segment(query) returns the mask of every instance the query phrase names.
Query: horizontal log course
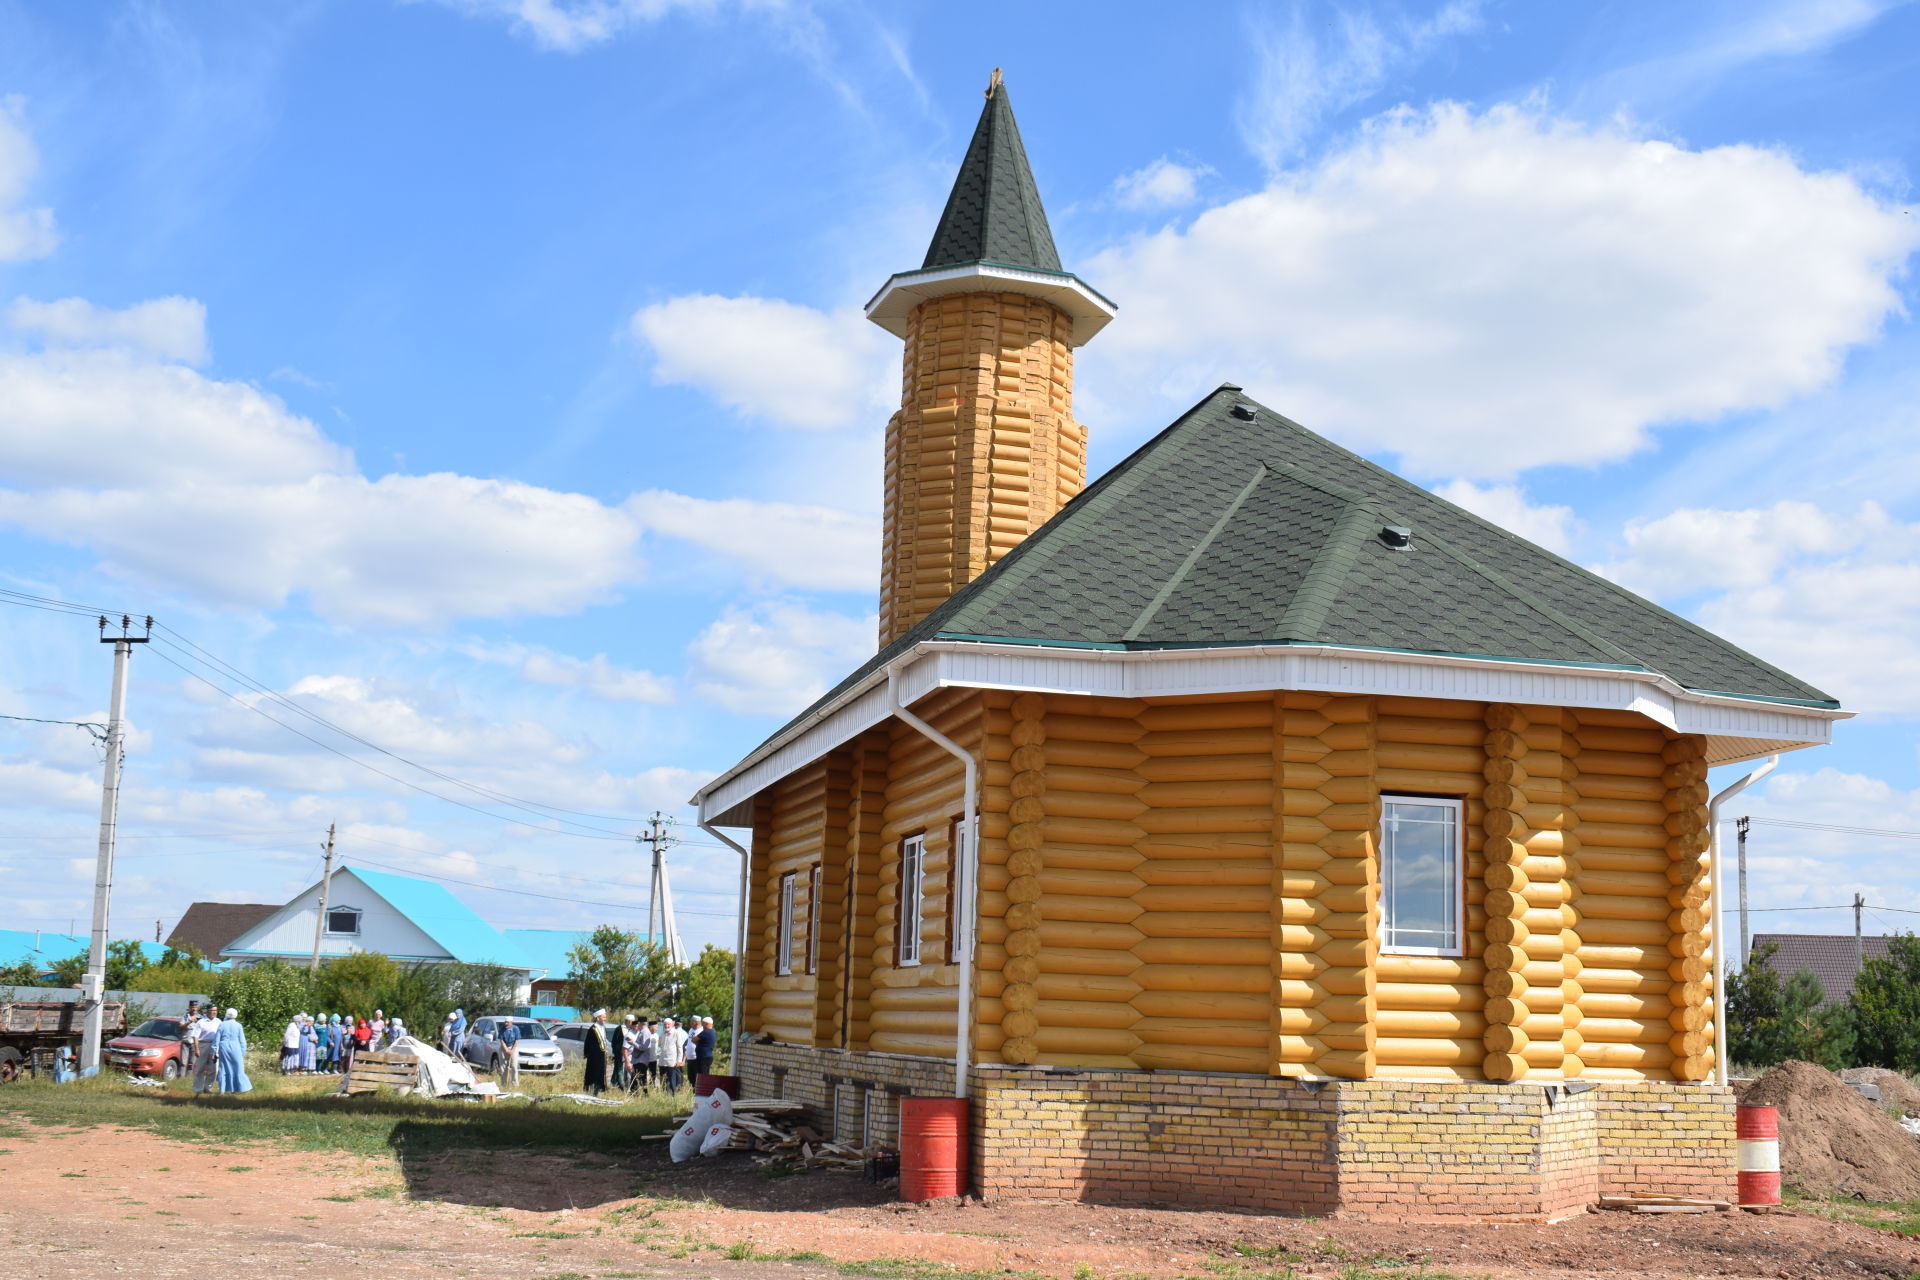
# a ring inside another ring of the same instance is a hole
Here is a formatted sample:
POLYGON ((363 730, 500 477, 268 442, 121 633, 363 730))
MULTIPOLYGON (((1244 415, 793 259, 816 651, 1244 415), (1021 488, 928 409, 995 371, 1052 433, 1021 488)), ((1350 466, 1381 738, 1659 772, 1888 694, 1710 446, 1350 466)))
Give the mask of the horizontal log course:
POLYGON ((1143 912, 1131 924, 1141 935, 1156 938, 1228 938, 1232 937, 1268 939, 1271 931, 1272 914, 1267 911, 1180 911, 1164 910, 1143 912))
POLYGON ((1031 847, 1044 848, 1044 861, 1049 870, 1107 872, 1137 875, 1137 870, 1146 860, 1134 849, 1124 846, 1048 843, 1038 839, 1036 835, 1031 847))
POLYGON ((1660 897, 1640 896, 1631 897, 1582 892, 1575 905, 1585 920, 1580 927, 1584 936, 1603 936, 1594 926, 1599 921, 1615 922, 1658 921, 1664 926, 1671 909, 1663 891, 1660 897))
POLYGON ((1088 1001, 1051 999, 1041 1001, 1035 1011, 1041 1026, 1056 1029, 1124 1030, 1133 1026, 1141 1016, 1132 1005, 1124 1002, 1088 1001))
POLYGON ((1264 834, 1270 832, 1273 820, 1273 809, 1270 805, 1223 805, 1200 808, 1148 808, 1131 819, 1146 834, 1179 834, 1239 832, 1264 834))
POLYGON ((1133 718, 1119 715, 1078 715, 1059 712, 1050 709, 1045 716, 1045 733, 1050 758, 1059 745, 1069 742, 1134 744, 1146 733, 1133 718))
POLYGON ((1132 822, 1086 817, 1063 817, 1050 814, 1040 824, 1044 839, 1049 845, 1056 843, 1123 846, 1136 847, 1146 832, 1132 822))
POLYGON ((1265 1074, 1269 1065, 1267 1048, 1261 1047, 1216 1045, 1204 1042, 1188 1044, 1142 1044, 1134 1051, 1128 1064, 1156 1070, 1226 1072, 1252 1075, 1265 1074))
POLYGON ((1234 694, 1204 701, 1194 698, 1148 704, 1136 717, 1144 728, 1156 733, 1174 731, 1231 728, 1251 728, 1268 729, 1274 723, 1271 696, 1234 694))
POLYGON ((1374 1025, 1381 1038, 1415 1038, 1470 1039, 1478 1043, 1488 1024, 1484 1014, 1469 1010, 1454 1011, 1382 1009, 1375 1014, 1374 1025))
POLYGON ((1133 925, 1077 921, 1043 920, 1037 931, 1043 949, 1050 950, 1060 947, 1083 948, 1106 948, 1134 952, 1142 938, 1148 936, 1133 925))
POLYGON ((1193 781, 1147 783, 1139 789, 1138 798, 1155 809, 1198 812, 1256 807, 1267 813, 1270 821, 1273 785, 1266 777, 1240 780, 1213 779, 1193 781))
POLYGON ((1234 858, 1265 859, 1271 856, 1271 837, 1265 832, 1239 833, 1204 833, 1178 832, 1147 834, 1143 832, 1130 846, 1146 858, 1172 861, 1184 858, 1234 858))
POLYGON ((1139 780, 1152 784, 1209 783, 1228 781, 1261 781, 1271 788, 1272 762, 1269 754, 1263 752, 1238 755, 1176 756, 1147 757, 1132 769, 1139 780))
POLYGON ((1481 774, 1486 760, 1485 749, 1479 745, 1461 746, 1389 741, 1383 740, 1377 744, 1377 767, 1384 769, 1423 772, 1455 778, 1464 778, 1481 774))
POLYGON ((1605 1079, 1615 1070, 1624 1069, 1616 1078, 1668 1071, 1674 1062, 1674 1052, 1664 1043, 1589 1042, 1583 1045, 1580 1054, 1588 1077, 1605 1079))
MULTIPOLYGON (((1268 886, 1272 876, 1272 861, 1270 856, 1238 858, 1141 859, 1132 871, 1143 884, 1159 886, 1195 885, 1220 886, 1268 886)), ((1317 889, 1326 883, 1323 878, 1303 872, 1297 881, 1288 881, 1317 889)), ((1296 896, 1308 896, 1295 889, 1288 889, 1296 896)))
POLYGON ((1381 1069, 1416 1067, 1461 1067, 1479 1063, 1486 1052, 1477 1040, 1470 1042, 1453 1039, 1382 1036, 1375 1043, 1374 1055, 1381 1069))
POLYGON ((1375 996, 1378 1008, 1383 1011, 1478 1011, 1486 1001, 1487 994, 1482 984, 1423 982, 1379 982, 1375 996))
POLYGON ((1583 991, 1582 1004, 1584 1009, 1588 997, 1609 995, 1630 996, 1649 996, 1657 994, 1664 998, 1674 981, 1665 969, 1607 969, 1585 968, 1578 977, 1583 991))
POLYGON ((1658 754, 1633 753, 1603 750, 1588 750, 1583 747, 1579 755, 1579 769, 1583 784, 1583 793, 1587 791, 1584 780, 1594 775, 1616 775, 1625 777, 1660 778, 1667 767, 1658 754))
POLYGON ((1485 979, 1486 965, 1479 958, 1381 954, 1376 965, 1377 978, 1382 982, 1419 983, 1452 983, 1478 985, 1485 979))
POLYGON ((1483 722, 1477 713, 1465 718, 1444 718, 1389 714, 1383 711, 1376 719, 1375 726, 1381 744, 1422 744, 1469 747, 1479 751, 1485 732, 1483 722))
POLYGON ((1578 890, 1581 898, 1590 895, 1603 895, 1665 899, 1671 885, 1663 869, 1650 868, 1640 869, 1590 868, 1583 863, 1578 879, 1578 890))
POLYGON ((1129 975, 1064 973, 1054 970, 1048 962, 1049 957, 1043 955, 1040 959, 1042 972, 1034 979, 1033 985, 1039 997, 1049 1001, 1084 1001, 1100 1003, 1126 1003, 1147 989, 1137 978, 1138 970, 1129 975))
POLYGON ((1134 1031, 1126 1029, 1072 1027, 1052 1027, 1041 1025, 1033 1037, 1041 1052, 1041 1061, 1049 1063, 1059 1062, 1063 1056, 1069 1054, 1085 1057, 1106 1057, 1138 1061, 1137 1054, 1144 1042, 1134 1031))
POLYGON ((954 1044, 953 1028, 949 1027, 945 1036, 899 1032, 877 1028, 869 1035, 868 1044, 872 1051, 952 1060, 954 1044))
POLYGON ((1133 900, 1142 908, 1151 912, 1230 912, 1271 911, 1272 894, 1265 886, 1232 883, 1218 884, 1190 884, 1142 886, 1133 893, 1133 900))
POLYGON ((1583 1055, 1593 1046, 1626 1044, 1641 1045, 1666 1045, 1674 1034, 1664 1019, 1657 1021, 1647 1021, 1637 1018, 1587 1017, 1582 1020, 1579 1030, 1585 1044, 1583 1055))
POLYGON ((1123 776, 1136 770, 1150 758, 1135 746, 1125 742, 1090 742, 1067 739, 1057 739, 1046 742, 1046 757, 1049 767, 1070 766, 1112 771, 1123 776))
POLYGON ((1142 965, 1129 975, 1142 989, 1167 992, 1228 992, 1268 996, 1273 982, 1273 975, 1269 966, 1246 964, 1188 964, 1184 965, 1142 965))
MULTIPOLYGON (((1044 768, 1045 791, 1049 794, 1058 793, 1117 794, 1132 795, 1139 792, 1145 784, 1132 768, 1099 767, 1063 764, 1053 760, 1059 745, 1055 742, 1048 751, 1044 768)), ((1654 820, 1664 821, 1663 813, 1654 820)))
POLYGON ((1024 820, 1017 807, 1011 811, 1015 821, 1036 820, 1043 815, 1050 820, 1071 819, 1087 819, 1134 824, 1145 830, 1144 816, 1154 812, 1145 801, 1131 794, 1065 791, 1051 788, 1040 801, 1041 811, 1024 820))
POLYGON ((1583 768, 1577 777, 1578 807, 1584 812, 1588 800, 1638 800, 1661 804, 1666 788, 1663 779, 1656 777, 1631 777, 1591 773, 1583 768))
POLYGON ((1069 975, 1125 977, 1142 967, 1141 959, 1132 947, 1084 947, 1063 945, 1046 948, 1035 958, 1045 972, 1069 975))
POLYGON ((1131 1033, 1143 1043, 1235 1047, 1254 1050, 1264 1054, 1267 1050, 1271 1033, 1268 1020, 1264 1015, 1256 1020, 1212 1020, 1204 1018, 1162 1016, 1142 1016, 1133 1025, 1131 1033))
POLYGON ((1155 965, 1266 965, 1272 953, 1272 942, 1264 932, 1259 937, 1143 937, 1127 950, 1140 963, 1155 965))
POLYGON ((1152 757, 1202 757, 1256 755, 1271 752, 1272 738, 1270 730, 1257 728, 1229 728, 1158 732, 1140 740, 1140 747, 1152 757))
POLYGON ((1181 1019, 1216 1019, 1225 1022, 1245 1022, 1259 1025, 1264 1030, 1268 1025, 1272 1008, 1269 994, 1220 991, 1144 991, 1134 997, 1132 1007, 1143 1017, 1181 1019))

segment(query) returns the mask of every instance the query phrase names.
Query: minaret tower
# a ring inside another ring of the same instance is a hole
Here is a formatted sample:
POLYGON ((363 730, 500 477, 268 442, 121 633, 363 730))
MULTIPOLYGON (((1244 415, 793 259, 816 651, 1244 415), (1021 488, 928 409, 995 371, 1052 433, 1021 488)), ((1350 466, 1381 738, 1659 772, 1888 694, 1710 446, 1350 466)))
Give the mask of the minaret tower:
POLYGON ((1115 306, 1061 267, 1004 85, 995 69, 976 129, 921 269, 893 275, 866 308, 869 319, 905 340, 902 406, 887 425, 879 638, 882 646, 899 637, 1055 514, 1085 483, 1086 434, 1072 418, 1072 352, 1112 319, 1115 306))

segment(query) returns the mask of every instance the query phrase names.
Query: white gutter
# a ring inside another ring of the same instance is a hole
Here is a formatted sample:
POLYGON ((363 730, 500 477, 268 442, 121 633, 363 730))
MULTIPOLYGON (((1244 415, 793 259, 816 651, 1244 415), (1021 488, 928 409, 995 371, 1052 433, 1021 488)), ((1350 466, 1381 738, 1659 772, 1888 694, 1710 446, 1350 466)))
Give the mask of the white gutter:
POLYGON ((889 706, 892 714, 962 762, 964 773, 963 812, 959 830, 960 850, 949 852, 960 856, 955 881, 956 905, 953 922, 958 942, 958 963, 955 1056, 955 1098, 967 1099, 972 1032, 972 976, 976 926, 975 906, 978 859, 977 847, 979 786, 978 767, 973 755, 906 708, 899 698, 896 670, 888 669, 889 706))
POLYGON ((1715 1082, 1724 1087, 1728 1082, 1727 1038, 1728 1034, 1725 988, 1726 964, 1722 908, 1725 879, 1722 873, 1722 856, 1719 813, 1722 804, 1777 768, 1780 756, 1772 755, 1758 768, 1733 783, 1712 798, 1708 807, 1708 828, 1710 835, 1711 919, 1713 959, 1713 1013, 1715 1033, 1715 1082))
POLYGON ((736 956, 734 970, 734 989, 730 1032, 732 1039, 728 1061, 735 1075, 739 1070, 739 1046, 743 1039, 745 956, 748 937, 750 877, 751 856, 749 848, 738 843, 708 823, 703 816, 696 820, 700 829, 739 853, 741 860, 736 956))

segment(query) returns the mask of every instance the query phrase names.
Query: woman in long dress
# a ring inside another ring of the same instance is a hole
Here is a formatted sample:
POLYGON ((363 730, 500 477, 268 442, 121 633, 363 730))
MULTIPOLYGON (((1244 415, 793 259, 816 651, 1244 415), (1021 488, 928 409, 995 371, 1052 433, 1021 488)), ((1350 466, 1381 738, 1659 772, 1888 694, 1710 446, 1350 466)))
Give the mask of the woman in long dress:
POLYGON ((298 1069, 303 1073, 314 1073, 317 1063, 318 1033, 314 1020, 303 1015, 301 1023, 301 1033, 298 1063, 298 1069))
POLYGON ((295 1070, 297 1066, 301 1036, 301 1018, 305 1015, 296 1015, 288 1024, 283 1033, 280 1056, 280 1069, 283 1074, 288 1074, 295 1070))
POLYGON ((228 1008, 219 1029, 214 1038, 214 1049, 217 1056, 217 1078, 221 1093, 243 1093, 251 1090, 252 1086, 245 1070, 247 1043, 245 1033, 238 1020, 236 1008, 228 1008))

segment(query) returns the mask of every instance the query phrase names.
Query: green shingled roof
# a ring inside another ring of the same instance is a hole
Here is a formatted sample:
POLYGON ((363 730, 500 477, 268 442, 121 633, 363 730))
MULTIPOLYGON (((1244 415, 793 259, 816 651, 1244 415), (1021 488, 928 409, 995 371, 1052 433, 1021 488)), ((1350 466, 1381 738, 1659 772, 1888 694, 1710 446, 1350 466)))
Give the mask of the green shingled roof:
POLYGON ((1693 691, 1824 706, 1838 705, 1830 696, 1625 589, 1500 528, 1297 425, 1226 384, 1068 503, 1056 517, 837 687, 822 703, 921 641, 940 638, 1130 650, 1296 643, 1651 671, 1693 691), (1408 547, 1396 550, 1381 533, 1390 526, 1410 530, 1408 547))
POLYGON ((991 90, 923 264, 924 269, 983 262, 1061 272, 1061 265, 1004 85, 998 84, 991 90))

